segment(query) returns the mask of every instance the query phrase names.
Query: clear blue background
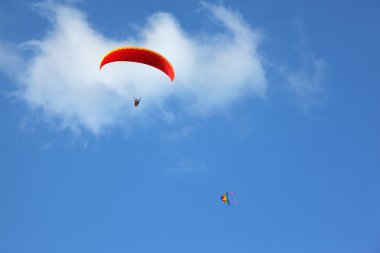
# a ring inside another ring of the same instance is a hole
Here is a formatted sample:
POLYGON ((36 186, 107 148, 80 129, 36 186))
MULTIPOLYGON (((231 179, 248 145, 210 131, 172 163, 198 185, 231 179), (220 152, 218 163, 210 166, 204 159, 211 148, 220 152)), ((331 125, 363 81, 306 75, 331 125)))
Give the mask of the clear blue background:
MULTIPOLYGON (((296 69, 302 61, 298 49, 302 39, 306 39, 303 46, 327 62, 321 103, 305 111, 298 106, 297 98, 287 87, 280 73, 269 66, 267 74, 269 86, 266 100, 246 98, 233 104, 226 112, 203 119, 189 117, 174 125, 159 123, 149 128, 138 129, 127 137, 118 128, 100 138, 84 132, 78 137, 66 131, 57 131, 43 122, 26 127, 24 122, 39 121, 41 116, 29 110, 25 104, 6 95, 15 89, 14 81, 5 75, 0 75, 0 253, 159 252, 184 252, 347 253, 380 253, 380 59, 380 2, 375 0, 359 1, 236 1, 224 1, 226 6, 238 11, 251 26, 264 31, 266 39, 260 50, 268 60, 296 69), (235 197, 240 203, 235 206, 225 206, 218 198, 226 191, 237 191, 235 197), (191 126, 191 133, 181 138, 169 138, 185 126, 191 126), (199 168, 188 172, 175 169, 181 165, 199 168), (294 23, 295 17, 302 20, 302 36, 294 23)), ((109 36, 122 36, 130 23, 144 23, 148 16, 159 10, 173 13, 189 34, 207 25, 198 1, 142 1, 83 1, 74 5, 87 14, 90 23, 109 36)), ((0 0, 0 39, 16 43, 44 36, 48 22, 32 9, 29 2, 0 0)))

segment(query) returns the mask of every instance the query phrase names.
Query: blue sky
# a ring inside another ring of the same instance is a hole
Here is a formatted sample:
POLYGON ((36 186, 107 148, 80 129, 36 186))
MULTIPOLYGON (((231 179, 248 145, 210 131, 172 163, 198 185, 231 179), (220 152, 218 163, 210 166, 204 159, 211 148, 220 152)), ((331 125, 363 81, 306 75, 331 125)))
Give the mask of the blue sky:
POLYGON ((2 1, 0 5, 0 253, 165 252, 180 252, 351 253, 380 253, 380 116, 379 112, 380 2, 375 0, 357 1, 248 1, 201 2, 197 1, 59 1, 55 2, 2 1), (131 44, 152 48, 164 54, 173 64, 177 74, 172 85, 164 74, 146 66, 124 63, 108 65, 99 72, 98 67, 102 56, 112 48, 131 44), (237 206, 226 206, 219 199, 225 191, 236 191, 237 206), (142 96, 142 104, 135 109, 131 101, 134 96, 142 96))

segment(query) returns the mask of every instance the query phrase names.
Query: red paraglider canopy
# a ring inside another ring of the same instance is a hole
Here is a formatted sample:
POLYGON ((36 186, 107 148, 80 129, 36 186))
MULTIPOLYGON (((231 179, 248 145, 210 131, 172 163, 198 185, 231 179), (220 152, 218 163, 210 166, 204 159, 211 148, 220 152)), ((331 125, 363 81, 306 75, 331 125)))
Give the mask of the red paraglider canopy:
POLYGON ((117 61, 127 61, 141 63, 149 65, 158 69, 165 73, 169 78, 173 81, 175 75, 174 70, 171 64, 165 57, 158 53, 152 50, 146 48, 129 46, 127 47, 123 47, 117 48, 111 51, 105 55, 100 64, 100 69, 106 64, 117 61))

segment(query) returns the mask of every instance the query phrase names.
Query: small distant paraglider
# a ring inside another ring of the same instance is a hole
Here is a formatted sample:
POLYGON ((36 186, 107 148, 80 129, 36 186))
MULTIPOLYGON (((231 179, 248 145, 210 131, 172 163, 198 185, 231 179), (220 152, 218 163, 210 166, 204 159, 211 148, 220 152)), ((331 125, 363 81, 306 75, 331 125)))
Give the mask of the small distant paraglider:
POLYGON ((235 194, 237 193, 235 192, 227 192, 221 196, 221 200, 228 205, 235 204, 239 203, 237 202, 239 201, 234 201, 230 202, 230 195, 235 194))

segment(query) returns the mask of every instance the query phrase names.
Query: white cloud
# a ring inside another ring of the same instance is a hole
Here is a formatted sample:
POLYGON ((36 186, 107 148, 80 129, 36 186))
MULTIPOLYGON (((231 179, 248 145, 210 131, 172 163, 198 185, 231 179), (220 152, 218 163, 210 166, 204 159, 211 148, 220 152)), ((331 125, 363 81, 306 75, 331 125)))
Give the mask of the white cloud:
MULTIPOLYGON (((185 32, 172 14, 159 12, 151 16, 145 25, 139 28, 137 35, 121 40, 114 40, 105 36, 91 26, 83 13, 72 7, 50 4, 43 6, 48 12, 51 28, 42 39, 30 41, 22 44, 32 50, 32 56, 22 56, 24 61, 19 61, 13 56, 13 75, 20 84, 18 92, 20 98, 33 108, 42 110, 48 119, 59 119, 60 127, 72 129, 87 129, 97 135, 107 128, 124 124, 133 125, 133 122, 142 122, 141 118, 173 120, 171 109, 166 106, 170 98, 180 102, 183 112, 206 115, 228 105, 246 93, 262 96, 266 88, 266 80, 261 58, 257 49, 260 42, 260 34, 252 29, 240 16, 224 7, 203 3, 204 8, 209 11, 223 29, 218 32, 208 34, 196 35, 185 32), (116 63, 107 65, 99 72, 99 63, 105 53, 114 48, 127 45, 136 45, 150 48, 163 54, 171 61, 175 69, 176 76, 173 85, 162 72, 140 64, 126 63, 116 63), (137 109, 132 106, 133 96, 142 97, 142 105, 137 109), (27 62, 22 67, 20 62, 27 62)), ((7 49, 0 46, 0 55, 7 55, 7 49)), ((7 57, 0 57, 0 66, 4 66, 7 57)))
POLYGON ((290 71, 286 71, 287 79, 290 88, 297 97, 299 106, 304 110, 307 111, 314 106, 322 103, 322 95, 325 93, 322 85, 325 77, 326 64, 325 60, 316 57, 314 53, 307 48, 307 39, 303 27, 303 20, 301 14, 303 13, 298 13, 293 19, 293 25, 299 36, 299 44, 296 49, 297 55, 301 56, 300 63, 297 69, 290 71))
POLYGON ((187 160, 182 160, 178 161, 173 169, 167 171, 167 173, 172 174, 179 174, 198 173, 203 173, 208 171, 208 168, 206 164, 204 163, 199 163, 191 162, 187 160))
POLYGON ((298 97, 300 106, 304 109, 307 110, 312 106, 319 104, 321 101, 321 96, 324 92, 324 89, 322 87, 322 83, 324 79, 325 66, 325 62, 321 59, 309 58, 305 64, 304 67, 294 72, 288 73, 288 81, 291 89, 296 95, 298 97))
POLYGON ((0 70, 5 74, 11 76, 21 72, 23 65, 23 59, 18 55, 13 53, 17 50, 17 47, 12 46, 10 43, 0 41, 0 70))

